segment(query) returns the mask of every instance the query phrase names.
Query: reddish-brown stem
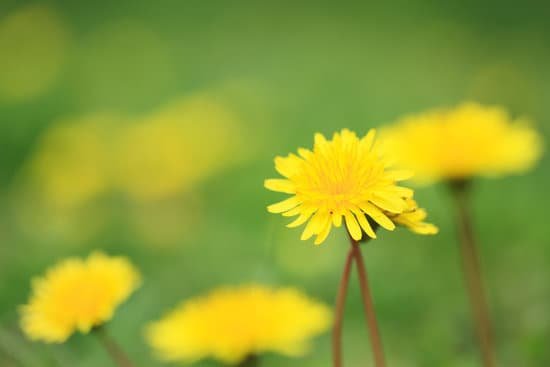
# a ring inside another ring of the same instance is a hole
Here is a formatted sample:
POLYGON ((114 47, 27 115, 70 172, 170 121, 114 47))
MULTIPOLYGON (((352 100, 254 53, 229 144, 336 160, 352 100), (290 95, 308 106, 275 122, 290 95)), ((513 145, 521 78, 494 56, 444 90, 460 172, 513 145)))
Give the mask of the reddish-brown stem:
POLYGON ((453 185, 453 192, 456 204, 458 226, 460 234, 460 247, 463 271, 468 292, 472 312, 474 319, 477 336, 481 351, 483 363, 483 367, 496 367, 496 361, 492 331, 487 300, 484 290, 479 258, 476 248, 469 205, 468 188, 464 183, 453 185))
POLYGON ((373 354, 375 367, 385 367, 385 361, 382 344, 375 312, 375 310, 368 282, 368 278, 359 243, 350 237, 352 251, 357 267, 360 288, 363 301, 364 309, 369 337, 373 354))
POLYGON ((129 359, 127 355, 114 339, 113 340, 102 325, 94 330, 104 348, 118 367, 134 367, 133 363, 129 359))
POLYGON ((342 367, 343 364, 342 359, 342 331, 344 310, 347 291, 353 260, 353 248, 350 248, 345 263, 341 279, 335 304, 335 312, 332 339, 333 361, 333 367, 342 367))

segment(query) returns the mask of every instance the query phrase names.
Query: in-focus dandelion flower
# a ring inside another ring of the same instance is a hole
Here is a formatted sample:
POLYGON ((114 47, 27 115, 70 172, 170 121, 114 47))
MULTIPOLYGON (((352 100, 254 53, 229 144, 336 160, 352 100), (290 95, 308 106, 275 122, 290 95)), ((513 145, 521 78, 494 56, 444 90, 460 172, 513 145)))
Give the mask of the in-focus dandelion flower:
POLYGON ((382 131, 385 153, 401 166, 414 171, 416 180, 427 182, 441 180, 462 180, 479 175, 488 176, 512 173, 521 173, 531 168, 541 154, 541 138, 535 130, 528 126, 527 122, 522 120, 513 120, 505 110, 499 107, 489 107, 474 103, 465 103, 453 109, 440 109, 406 117, 394 125, 382 131))
POLYGON ((93 328, 111 319, 116 309, 140 285, 140 277, 138 272, 132 264, 124 257, 111 257, 98 252, 91 254, 87 259, 71 258, 64 260, 47 271, 45 275, 32 281, 32 294, 28 303, 21 307, 21 326, 24 332, 30 339, 53 343, 62 343, 77 331, 87 333, 93 328))
POLYGON ((249 357, 266 352, 274 352, 289 356, 297 356, 306 352, 311 338, 327 329, 330 325, 331 311, 324 305, 312 300, 293 288, 273 289, 258 285, 249 285, 235 288, 230 287, 217 289, 205 296, 186 301, 161 319, 148 327, 146 335, 149 343, 160 358, 166 361, 182 361, 191 362, 206 358, 213 358, 228 364, 237 364, 249 357))
POLYGON ((285 178, 281 179, 269 179, 265 181, 265 187, 274 191, 286 193, 293 196, 283 201, 269 206, 268 210, 273 213, 280 213, 284 216, 299 216, 287 227, 295 227, 308 222, 300 238, 305 241, 316 234, 315 244, 321 244, 327 237, 332 227, 340 227, 344 219, 350 234, 354 240, 360 240, 365 232, 369 238, 377 238, 373 226, 380 226, 388 230, 394 230, 395 224, 391 217, 404 212, 408 209, 407 199, 413 198, 413 190, 398 185, 397 182, 407 179, 412 175, 409 171, 388 169, 388 163, 380 154, 374 145, 375 131, 371 129, 365 137, 359 138, 351 131, 345 129, 340 132, 335 133, 332 140, 326 140, 322 134, 316 134, 313 151, 301 147, 298 151, 299 155, 291 154, 286 157, 275 157, 275 168, 285 178))

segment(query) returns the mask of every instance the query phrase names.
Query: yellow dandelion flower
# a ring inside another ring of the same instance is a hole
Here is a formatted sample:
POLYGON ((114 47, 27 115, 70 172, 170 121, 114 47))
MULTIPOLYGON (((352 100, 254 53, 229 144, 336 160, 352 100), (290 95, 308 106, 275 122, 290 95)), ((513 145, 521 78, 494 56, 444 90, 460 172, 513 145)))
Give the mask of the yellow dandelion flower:
POLYGON ((461 180, 480 175, 494 175, 512 173, 520 173, 530 168, 541 155, 541 138, 524 120, 512 120, 504 109, 497 107, 489 107, 474 103, 465 103, 453 109, 441 109, 407 117, 382 132, 385 150, 390 157, 403 166, 414 171, 417 179, 425 182, 441 180, 461 180))
POLYGON ((266 352, 275 352, 290 356, 300 355, 307 351, 310 338, 326 330, 329 326, 331 318, 330 310, 324 305, 310 299, 293 288, 273 289, 258 285, 249 285, 235 288, 228 287, 215 290, 208 295, 185 302, 169 313, 159 321, 153 323, 147 328, 146 337, 160 358, 166 361, 185 361, 190 362, 209 357, 230 364, 236 364, 251 356, 266 352))
POLYGON ((374 146, 375 130, 370 130, 366 136, 360 139, 351 131, 345 129, 334 134, 333 139, 329 141, 321 134, 316 134, 313 151, 301 147, 298 151, 299 155, 291 154, 286 157, 275 157, 275 168, 285 179, 267 179, 264 184, 267 189, 292 195, 290 198, 268 207, 268 211, 286 216, 299 216, 287 227, 295 227, 308 222, 300 238, 304 241, 317 234, 315 244, 321 244, 327 237, 332 227, 340 227, 344 218, 348 230, 354 240, 360 240, 363 236, 363 231, 371 238, 377 238, 372 225, 380 226, 388 230, 394 230, 395 224, 389 216, 399 214, 408 209, 406 199, 413 197, 413 190, 400 186, 395 182, 407 179, 412 175, 408 171, 388 169, 388 162, 384 160, 374 146))
POLYGON ((51 343, 60 343, 66 341, 76 330, 86 334, 93 328, 111 319, 116 308, 139 286, 140 278, 138 272, 126 258, 120 257, 110 257, 98 252, 94 252, 86 259, 72 258, 66 259, 47 271, 44 276, 33 280, 32 287, 32 294, 28 303, 21 307, 21 326, 25 334, 32 340, 40 340, 51 343))
POLYGON ((433 234, 437 234, 439 230, 437 226, 433 225, 434 224, 424 222, 427 216, 427 213, 425 209, 419 208, 417 203, 414 199, 410 198, 406 200, 407 205, 407 209, 401 213, 393 216, 391 214, 387 215, 397 224, 406 227, 412 231, 418 234, 429 235, 433 234))

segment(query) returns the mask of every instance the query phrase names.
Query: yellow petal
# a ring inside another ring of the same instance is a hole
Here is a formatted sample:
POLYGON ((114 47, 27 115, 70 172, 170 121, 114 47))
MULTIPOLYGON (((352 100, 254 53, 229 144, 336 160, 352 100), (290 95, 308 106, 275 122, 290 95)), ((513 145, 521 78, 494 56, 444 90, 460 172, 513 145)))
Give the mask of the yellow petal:
POLYGON ((391 231, 395 229, 395 224, 381 211, 375 206, 369 203, 363 203, 360 207, 363 211, 381 226, 386 229, 391 231))
POLYGON ((404 220, 403 225, 415 233, 425 235, 433 235, 438 233, 439 231, 438 227, 430 223, 426 223, 409 221, 405 221, 404 220))
POLYGON ((314 142, 315 146, 322 145, 324 145, 327 141, 323 134, 319 133, 316 133, 314 136, 314 142))
POLYGON ((271 205, 267 207, 267 210, 272 213, 281 213, 289 210, 292 209, 301 203, 299 199, 295 196, 292 197, 278 203, 274 204, 271 205))
POLYGON ((417 209, 410 213, 408 213, 406 214, 408 218, 413 221, 417 221, 420 222, 426 219, 427 218, 427 214, 426 210, 422 209, 417 209))
POLYGON ((320 232, 316 239, 314 243, 315 245, 319 245, 326 240, 331 230, 332 226, 331 219, 329 218, 324 226, 323 230, 320 232))
POLYGON ((373 196, 370 200, 370 202, 382 209, 390 212, 397 213, 401 213, 406 207, 405 201, 399 197, 395 197, 387 195, 383 195, 383 193, 377 192, 373 196))
POLYGON ((301 240, 306 240, 310 238, 314 235, 320 233, 323 225, 328 218, 328 214, 324 214, 318 211, 313 216, 306 226, 301 236, 301 240))
POLYGON ((394 170, 387 173, 387 177, 392 180, 395 181, 402 181, 407 180, 413 177, 414 175, 413 171, 407 170, 394 170))
POLYGON ((355 214, 360 226, 365 232, 368 236, 374 239, 377 237, 375 233, 367 219, 364 214, 359 210, 354 210, 355 214))
POLYGON ((282 179, 268 179, 264 181, 264 187, 270 190, 289 194, 294 194, 295 192, 295 186, 290 180, 282 179))
POLYGON ((312 212, 306 213, 308 212, 302 212, 298 218, 297 218, 292 222, 286 225, 289 228, 294 228, 299 226, 306 222, 311 216, 312 214, 312 212))
POLYGON ((301 165, 304 161, 302 159, 294 154, 290 154, 286 157, 275 157, 275 168, 282 176, 286 177, 290 177, 300 170, 301 165))
POLYGON ((338 212, 334 212, 332 215, 332 217, 333 225, 338 228, 341 226, 342 222, 342 214, 338 212))
POLYGON ((361 229, 355 217, 351 212, 347 211, 345 215, 346 226, 351 236, 354 240, 358 241, 361 239, 362 235, 361 229))
POLYGON ((299 155, 304 159, 307 160, 313 156, 313 152, 310 151, 310 150, 303 148, 299 148, 298 151, 299 155))
POLYGON ((372 149, 373 144, 376 134, 376 129, 370 129, 363 139, 361 141, 362 148, 368 151, 372 149))
POLYGON ((399 186, 395 186, 391 188, 391 191, 395 193, 399 196, 403 198, 409 198, 413 197, 414 193, 414 190, 411 189, 406 187, 399 186))
POLYGON ((421 227, 419 229, 418 227, 417 233, 421 234, 425 234, 430 235, 436 234, 439 232, 439 228, 436 226, 432 224, 428 223, 423 223, 421 227))
POLYGON ((303 205, 300 205, 281 214, 285 217, 290 217, 295 216, 304 212, 303 205))

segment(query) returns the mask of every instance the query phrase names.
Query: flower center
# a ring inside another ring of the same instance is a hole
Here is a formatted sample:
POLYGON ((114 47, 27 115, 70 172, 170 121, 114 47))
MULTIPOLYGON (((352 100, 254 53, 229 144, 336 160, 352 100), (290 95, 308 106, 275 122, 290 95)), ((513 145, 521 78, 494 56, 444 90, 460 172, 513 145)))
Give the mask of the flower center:
POLYGON ((359 170, 355 171, 348 170, 329 175, 322 171, 312 179, 304 180, 309 183, 306 185, 299 185, 297 191, 297 195, 301 197, 304 202, 323 206, 330 210, 344 207, 348 207, 350 203, 356 204, 363 201, 368 200, 371 186, 375 178, 370 175, 365 175, 359 170))

